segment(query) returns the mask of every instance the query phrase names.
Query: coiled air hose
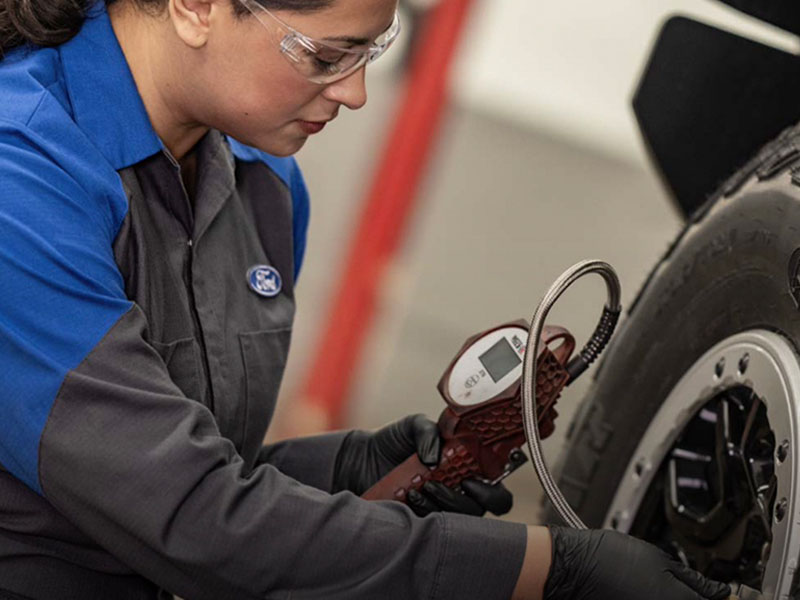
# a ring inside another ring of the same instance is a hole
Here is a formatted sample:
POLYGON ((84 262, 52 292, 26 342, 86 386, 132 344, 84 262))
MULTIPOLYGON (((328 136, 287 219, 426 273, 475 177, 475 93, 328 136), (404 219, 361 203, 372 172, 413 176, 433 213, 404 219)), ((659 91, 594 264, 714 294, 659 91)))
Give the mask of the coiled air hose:
POLYGON ((566 524, 574 528, 586 530, 586 526, 569 505, 552 477, 544 460, 537 423, 535 378, 536 370, 534 363, 539 351, 540 340, 545 321, 550 310, 563 293, 576 281, 586 275, 596 273, 603 277, 607 287, 608 299, 599 322, 592 336, 577 356, 568 363, 567 367, 570 377, 568 384, 575 380, 600 354, 608 342, 617 323, 621 310, 621 287, 615 271, 609 264, 598 260, 586 260, 572 266, 559 277, 548 290, 533 315, 523 364, 522 385, 522 405, 523 421, 528 447, 534 468, 547 496, 566 524))

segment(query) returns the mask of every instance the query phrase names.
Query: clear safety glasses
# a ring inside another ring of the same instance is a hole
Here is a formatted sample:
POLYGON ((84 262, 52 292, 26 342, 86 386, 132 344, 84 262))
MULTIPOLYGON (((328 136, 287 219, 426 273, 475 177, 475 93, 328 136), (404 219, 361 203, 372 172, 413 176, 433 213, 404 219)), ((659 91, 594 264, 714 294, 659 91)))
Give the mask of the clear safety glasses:
POLYGON ((329 84, 347 77, 365 65, 379 58, 391 45, 399 34, 401 28, 397 12, 391 25, 371 44, 341 46, 334 43, 321 41, 307 36, 292 28, 263 6, 256 0, 239 0, 267 30, 277 30, 280 50, 293 67, 309 80, 318 84, 329 84))

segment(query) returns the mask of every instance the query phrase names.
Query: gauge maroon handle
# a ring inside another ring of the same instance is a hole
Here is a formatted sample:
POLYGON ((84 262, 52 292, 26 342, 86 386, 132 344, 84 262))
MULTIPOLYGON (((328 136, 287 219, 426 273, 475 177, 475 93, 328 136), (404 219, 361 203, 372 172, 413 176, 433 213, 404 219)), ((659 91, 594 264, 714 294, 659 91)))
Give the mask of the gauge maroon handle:
POLYGON ((443 483, 449 487, 454 487, 464 479, 481 475, 477 461, 467 449, 465 445, 457 441, 449 441, 442 447, 442 457, 437 466, 430 468, 423 464, 416 453, 412 455, 380 480, 363 494, 362 498, 369 500, 394 500, 405 502, 408 492, 412 489, 419 489, 427 481, 437 481, 443 483))
MULTIPOLYGON (((450 406, 441 413, 438 425, 443 441, 441 459, 435 467, 428 467, 422 463, 416 453, 397 466, 363 494, 362 498, 369 500, 394 500, 405 502, 410 489, 419 490, 426 481, 436 481, 454 489, 466 478, 477 478, 487 481, 499 481, 513 469, 511 455, 526 442, 521 411, 520 386, 518 382, 497 398, 458 415, 450 406)), ((536 375, 538 422, 542 437, 549 435, 553 428, 553 405, 569 378, 565 366, 574 348, 574 338, 563 328, 549 327, 542 337, 543 344, 538 358, 536 375), (546 344, 563 339, 562 344, 552 352, 546 344)))

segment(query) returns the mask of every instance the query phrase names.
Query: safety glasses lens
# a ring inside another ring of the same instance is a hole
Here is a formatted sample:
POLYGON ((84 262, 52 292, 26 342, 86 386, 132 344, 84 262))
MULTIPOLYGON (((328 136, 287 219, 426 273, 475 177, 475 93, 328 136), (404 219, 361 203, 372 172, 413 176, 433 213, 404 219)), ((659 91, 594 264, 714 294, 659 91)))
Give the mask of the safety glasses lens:
POLYGON ((291 28, 255 0, 239 0, 258 19, 265 28, 269 28, 264 18, 268 18, 283 36, 278 38, 281 52, 294 68, 311 81, 320 84, 328 84, 347 77, 368 63, 373 62, 385 52, 399 35, 400 27, 399 17, 396 12, 391 26, 370 45, 357 47, 340 47, 313 39, 291 28))

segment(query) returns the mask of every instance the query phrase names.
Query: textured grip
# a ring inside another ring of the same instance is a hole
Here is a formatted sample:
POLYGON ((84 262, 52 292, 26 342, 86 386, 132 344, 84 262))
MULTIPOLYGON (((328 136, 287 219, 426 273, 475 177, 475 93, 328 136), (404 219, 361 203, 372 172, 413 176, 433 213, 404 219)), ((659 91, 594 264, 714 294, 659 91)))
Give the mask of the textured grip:
POLYGON ((390 500, 405 501, 409 489, 419 489, 427 481, 431 480, 440 482, 449 487, 456 487, 464 478, 480 476, 480 469, 477 461, 462 443, 455 441, 446 444, 442 449, 442 459, 436 467, 430 468, 422 463, 416 453, 411 456, 364 493, 361 497, 368 500, 390 500))

